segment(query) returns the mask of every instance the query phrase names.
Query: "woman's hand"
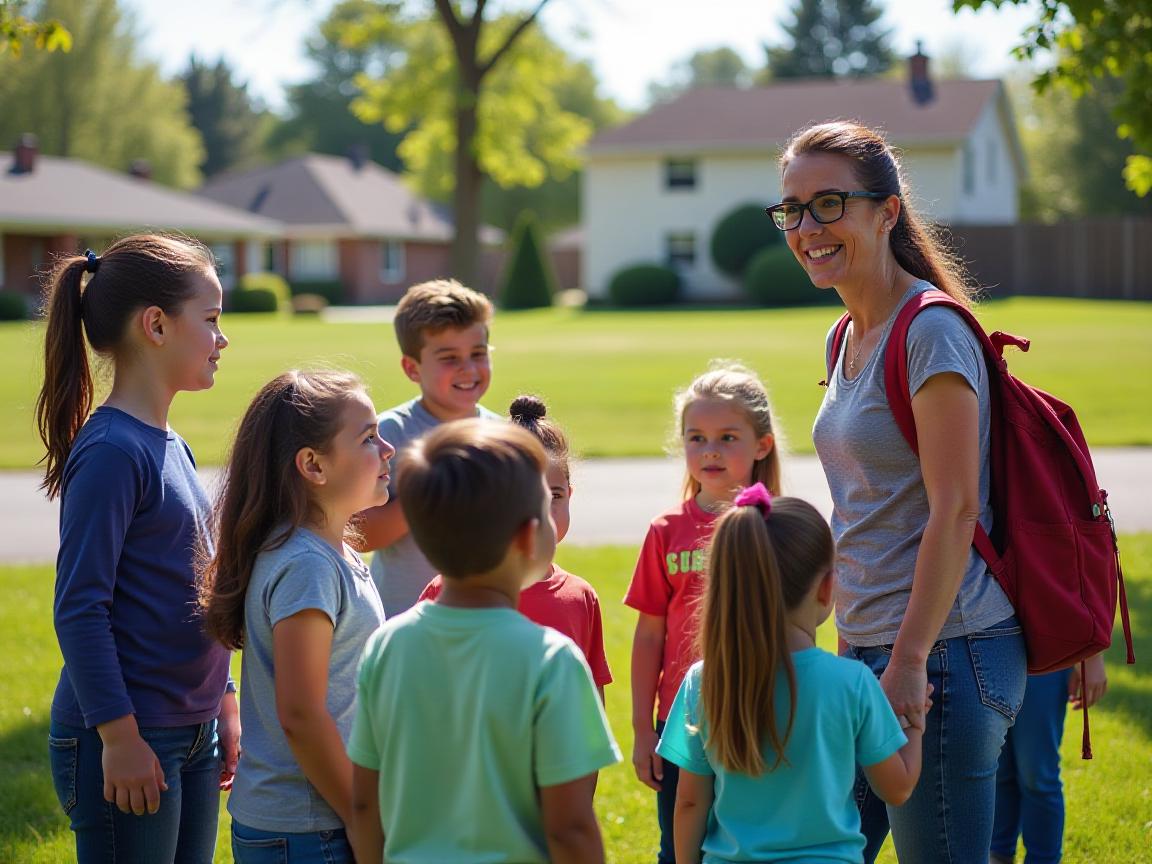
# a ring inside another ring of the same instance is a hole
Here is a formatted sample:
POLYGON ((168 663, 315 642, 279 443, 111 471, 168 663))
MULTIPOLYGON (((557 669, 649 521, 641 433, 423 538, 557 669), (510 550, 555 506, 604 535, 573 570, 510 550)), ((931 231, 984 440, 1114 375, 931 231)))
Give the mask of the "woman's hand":
POLYGON ((217 730, 222 763, 219 786, 222 792, 231 790, 240 754, 240 739, 241 729, 238 702, 235 692, 226 692, 222 698, 218 717, 217 730))
POLYGON ((930 691, 925 664, 905 661, 893 656, 880 678, 880 684, 897 717, 903 717, 908 725, 920 729, 924 729, 927 706, 931 706, 930 691))
POLYGON ((1102 653, 1084 661, 1085 672, 1082 680, 1080 664, 1073 666, 1068 685, 1069 699, 1075 709, 1079 710, 1096 704, 1103 696, 1107 689, 1107 677, 1102 653))
POLYGON ((153 750, 140 735, 134 715, 127 715, 97 727, 103 743, 102 760, 105 800, 116 805, 119 810, 139 816, 156 813, 160 804, 160 793, 168 789, 160 763, 153 750))

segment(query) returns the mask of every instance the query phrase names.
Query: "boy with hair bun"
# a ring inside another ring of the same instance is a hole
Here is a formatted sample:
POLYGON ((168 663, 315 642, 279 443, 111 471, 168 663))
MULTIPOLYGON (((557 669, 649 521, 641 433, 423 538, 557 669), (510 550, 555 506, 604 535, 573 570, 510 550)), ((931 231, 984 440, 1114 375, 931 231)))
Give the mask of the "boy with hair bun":
MULTIPOLYGON (((379 414, 379 436, 396 448, 396 465, 402 464, 409 444, 441 423, 468 418, 501 419, 478 404, 489 387, 491 376, 489 332, 494 307, 487 297, 452 280, 439 279, 411 286, 398 304, 393 324, 402 355, 400 364, 406 378, 419 385, 420 395, 379 414)), ((369 566, 380 595, 388 619, 411 607, 437 571, 419 549, 409 530, 393 483, 388 504, 364 512, 360 527, 363 538, 359 552, 376 551, 369 566)))
MULTIPOLYGON (((553 628, 572 639, 583 652, 602 700, 605 686, 613 681, 604 648, 602 619, 599 600, 594 588, 585 580, 564 570, 553 562, 544 578, 521 591, 518 607, 520 612, 535 623, 553 628)), ((543 445, 548 458, 546 477, 551 497, 551 515, 556 526, 557 544, 564 539, 570 524, 570 501, 572 490, 570 479, 570 445, 562 428, 548 417, 545 403, 534 395, 521 395, 514 399, 509 409, 509 421, 531 432, 543 445)), ((442 590, 443 578, 437 575, 421 594, 419 600, 435 600, 442 590)))
POLYGON ((467 420, 444 425, 413 445, 400 471, 397 488, 411 534, 445 581, 436 603, 421 603, 385 623, 369 640, 359 674, 357 711, 347 751, 354 765, 351 836, 358 861, 433 861, 474 862, 504 860, 535 864, 603 864, 604 851, 592 804, 596 771, 620 760, 586 663, 573 641, 555 631, 533 623, 516 611, 520 590, 547 573, 556 543, 545 476, 548 460, 537 438, 513 425, 467 420))

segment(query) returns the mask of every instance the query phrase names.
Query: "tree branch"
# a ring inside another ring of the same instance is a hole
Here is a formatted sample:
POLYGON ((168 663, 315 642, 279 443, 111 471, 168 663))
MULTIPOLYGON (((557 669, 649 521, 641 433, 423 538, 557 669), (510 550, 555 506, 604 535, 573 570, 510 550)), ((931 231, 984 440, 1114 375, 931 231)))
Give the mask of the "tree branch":
POLYGON ((461 43, 464 32, 464 27, 458 18, 450 0, 434 0, 435 6, 441 17, 459 55, 461 43))
MULTIPOLYGON (((542 10, 549 0, 539 0, 535 9, 518 24, 501 47, 484 63, 479 68, 478 80, 483 78, 499 61, 515 42, 537 18, 542 10)), ((479 5, 482 0, 477 0, 479 5)))

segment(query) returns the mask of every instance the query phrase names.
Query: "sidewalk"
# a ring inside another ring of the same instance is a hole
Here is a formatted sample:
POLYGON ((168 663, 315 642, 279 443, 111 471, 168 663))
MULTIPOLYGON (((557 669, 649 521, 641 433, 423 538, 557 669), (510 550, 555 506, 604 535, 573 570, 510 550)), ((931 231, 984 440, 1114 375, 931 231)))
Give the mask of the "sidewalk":
MULTIPOLYGON (((637 545, 643 540, 650 518, 677 502, 682 475, 682 463, 678 460, 660 458, 593 460, 575 464, 573 473, 572 526, 565 543, 580 545, 623 544, 637 545)), ((31 562, 48 563, 55 559, 58 536, 58 502, 48 502, 38 488, 41 476, 30 472, 0 473, 0 564, 31 562)), ((1118 529, 1125 534, 1152 530, 1152 448, 1096 449, 1093 456, 1101 486, 1108 490, 1118 529)), ((821 467, 813 456, 792 456, 785 463, 785 485, 788 492, 813 502, 826 516, 830 514, 831 503, 821 467)), ((210 491, 218 473, 212 468, 201 473, 210 491)))

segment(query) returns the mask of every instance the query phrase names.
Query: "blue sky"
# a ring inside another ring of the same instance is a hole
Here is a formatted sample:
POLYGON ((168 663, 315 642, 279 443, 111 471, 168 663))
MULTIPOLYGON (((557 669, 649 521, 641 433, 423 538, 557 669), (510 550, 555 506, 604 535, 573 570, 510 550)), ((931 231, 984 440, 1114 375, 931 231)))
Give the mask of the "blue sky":
MULTIPOLYGON (((750 65, 762 65, 762 43, 782 40, 778 21, 788 13, 787 0, 551 0, 542 19, 550 34, 575 54, 592 60, 605 92, 627 108, 643 107, 649 82, 665 77, 671 65, 698 49, 729 45, 741 53, 750 65)), ((142 50, 170 74, 184 67, 191 52, 209 61, 224 56, 256 95, 274 109, 283 106, 283 85, 309 78, 310 69, 303 53, 303 44, 335 0, 202 0, 175 3, 170 0, 123 0, 143 38, 142 50)), ((937 56, 960 48, 978 76, 995 77, 1013 65, 1008 52, 1035 13, 1014 7, 996 10, 987 5, 978 12, 951 13, 951 0, 886 0, 884 21, 893 31, 893 44, 900 53, 911 53, 917 40, 923 40, 927 54, 937 56)), ((492 8, 526 8, 528 3, 508 0, 492 8)))

